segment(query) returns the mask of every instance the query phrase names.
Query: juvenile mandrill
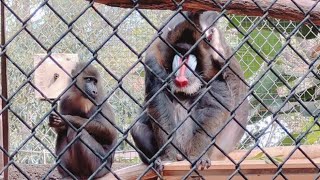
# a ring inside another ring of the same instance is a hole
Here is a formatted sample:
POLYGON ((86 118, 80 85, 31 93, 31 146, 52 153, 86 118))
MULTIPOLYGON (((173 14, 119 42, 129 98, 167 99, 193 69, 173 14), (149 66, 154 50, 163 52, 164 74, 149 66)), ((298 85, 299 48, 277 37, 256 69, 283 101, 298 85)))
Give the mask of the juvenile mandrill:
POLYGON ((181 160, 181 153, 185 155, 184 158, 194 161, 201 157, 196 163, 197 168, 203 169, 209 167, 212 160, 217 160, 225 157, 217 146, 227 154, 233 150, 245 132, 239 124, 245 127, 247 123, 248 111, 248 103, 246 99, 247 87, 243 82, 244 76, 239 64, 234 57, 230 57, 232 52, 226 43, 223 35, 216 25, 212 25, 217 16, 217 12, 183 12, 197 27, 188 22, 181 14, 176 15, 165 27, 161 36, 166 42, 158 38, 147 51, 145 62, 145 85, 145 100, 147 113, 143 114, 142 118, 137 122, 131 131, 132 136, 136 145, 145 155, 140 154, 142 161, 146 163, 158 152, 160 148, 164 147, 159 158, 155 161, 157 170, 162 171, 161 160, 170 161, 181 160), (230 63, 226 69, 221 70, 229 57, 230 63), (163 145, 172 137, 172 142, 166 146, 163 145), (170 47, 166 44, 172 45, 178 51, 180 55, 170 47), (207 42, 200 38, 203 34, 207 42), (167 135, 176 129, 172 136, 167 135), (208 146, 214 141, 214 146, 208 146), (232 120, 227 124, 228 119, 232 120), (229 117, 234 114, 234 118, 229 117), (230 113, 235 109, 234 113, 230 113))
MULTIPOLYGON (((78 178, 88 178, 101 166, 103 162, 100 157, 94 154, 92 151, 104 158, 116 144, 117 133, 115 127, 110 123, 114 123, 114 115, 109 104, 106 102, 102 105, 100 112, 94 115, 99 107, 93 104, 89 97, 98 105, 102 103, 104 99, 104 92, 102 91, 101 80, 98 71, 91 65, 85 68, 86 63, 79 63, 71 73, 73 77, 81 71, 80 75, 76 79, 76 87, 74 84, 62 97, 60 103, 59 115, 54 113, 51 114, 49 118, 49 126, 53 128, 57 132, 56 149, 56 154, 57 156, 61 155, 60 159, 61 161, 58 170, 64 178, 70 176, 61 166, 65 168, 78 178), (63 151, 75 138, 79 134, 68 125, 68 122, 77 129, 87 122, 91 116, 95 116, 91 120, 80 132, 80 138, 78 139, 64 152, 63 151)), ((111 168, 114 156, 114 151, 107 158, 106 167, 111 168)), ((106 168, 102 168, 96 175, 95 178, 101 177, 110 171, 106 168)))

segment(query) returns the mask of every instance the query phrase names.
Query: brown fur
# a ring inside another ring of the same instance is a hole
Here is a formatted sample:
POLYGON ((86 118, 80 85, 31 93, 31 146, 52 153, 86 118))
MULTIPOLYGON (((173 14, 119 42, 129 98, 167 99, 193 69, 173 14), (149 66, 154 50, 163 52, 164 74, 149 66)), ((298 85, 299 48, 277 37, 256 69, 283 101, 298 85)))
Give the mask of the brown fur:
MULTIPOLYGON (((165 89, 157 93, 162 87, 163 79, 167 79, 169 74, 173 71, 171 67, 173 59, 176 54, 168 45, 161 40, 157 40, 150 48, 147 52, 145 64, 150 68, 145 68, 146 72, 146 85, 145 100, 147 104, 148 113, 144 114, 137 124, 133 128, 131 132, 136 145, 144 154, 140 156, 144 163, 148 163, 148 159, 154 156, 167 142, 169 138, 168 133, 171 133, 180 123, 184 122, 174 133, 172 137, 173 141, 164 148, 156 162, 156 168, 160 171, 162 170, 160 160, 168 160, 173 161, 182 159, 175 146, 191 161, 198 159, 202 152, 212 143, 212 139, 224 125, 230 116, 230 112, 242 101, 242 105, 236 111, 236 119, 245 127, 247 123, 248 111, 248 103, 245 97, 247 91, 247 87, 237 76, 244 77, 239 64, 236 59, 232 57, 230 65, 216 79, 211 80, 221 69, 225 62, 225 59, 231 55, 231 50, 226 43, 223 37, 223 33, 215 26, 209 28, 215 38, 210 42, 211 46, 202 41, 191 51, 192 55, 196 56, 197 62, 196 72, 207 82, 211 82, 209 92, 204 93, 205 88, 201 88, 195 94, 186 94, 174 92, 175 99, 169 94, 173 93, 165 89), (224 57, 222 57, 210 47, 212 46, 224 57), (197 121, 201 124, 202 128, 193 121, 193 119, 197 121), (191 109, 191 104, 194 104, 197 99, 197 104, 191 109), (199 95, 203 98, 198 99, 199 95)), ((178 15, 164 28, 162 37, 183 55, 190 50, 184 47, 192 47, 200 37, 201 33, 197 31, 191 24, 178 15)), ((215 142, 226 154, 234 149, 245 131, 233 120, 215 137, 215 142)), ((203 13, 184 13, 199 27, 203 30, 211 25, 216 16, 213 12, 205 12, 203 13)), ((196 165, 202 169, 210 166, 211 159, 220 159, 225 156, 214 146, 211 146, 199 160, 196 165)))
MULTIPOLYGON (((52 113, 49 119, 49 125, 54 128, 57 133, 56 150, 56 154, 59 155, 62 153, 60 165, 63 166, 71 172, 75 177, 87 178, 93 174, 99 166, 103 163, 100 158, 93 153, 83 142, 84 142, 99 155, 103 157, 116 145, 116 130, 111 123, 114 123, 114 115, 109 104, 105 102, 102 106, 101 114, 99 113, 93 117, 91 121, 82 129, 80 138, 73 143, 65 153, 61 151, 79 134, 71 128, 64 120, 65 120, 72 124, 75 128, 79 128, 88 121, 98 108, 82 91, 90 91, 87 89, 86 83, 94 83, 92 82, 87 82, 86 78, 89 77, 97 80, 97 84, 96 84, 98 95, 94 98, 95 104, 99 105, 102 101, 104 97, 104 93, 102 91, 101 80, 98 71, 91 65, 81 71, 86 65, 83 63, 79 63, 72 72, 72 76, 75 76, 78 72, 82 73, 77 77, 76 85, 72 86, 63 96, 60 103, 59 115, 52 113), (101 115, 103 114, 109 119, 107 120, 101 115), (61 115, 64 118, 60 118, 61 115), (82 90, 81 92, 78 88, 82 90)), ((107 159, 106 167, 111 168, 113 160, 114 154, 113 152, 107 159)), ((106 168, 104 168, 98 172, 95 177, 101 177, 110 171, 106 168)), ((64 168, 58 167, 59 172, 65 177, 71 176, 62 169, 64 168)))

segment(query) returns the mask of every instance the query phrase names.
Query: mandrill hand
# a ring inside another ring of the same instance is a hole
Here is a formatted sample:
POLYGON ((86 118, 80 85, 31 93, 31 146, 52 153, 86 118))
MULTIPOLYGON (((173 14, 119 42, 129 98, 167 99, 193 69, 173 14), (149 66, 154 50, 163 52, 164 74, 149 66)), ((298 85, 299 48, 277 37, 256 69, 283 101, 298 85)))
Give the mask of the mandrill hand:
MULTIPOLYGON (((204 155, 196 162, 195 166, 198 168, 196 169, 203 170, 206 168, 207 169, 211 166, 211 162, 210 158, 206 155, 204 155)), ((191 157, 190 160, 191 158, 192 162, 198 158, 196 157, 191 157)))
POLYGON ((62 128, 66 126, 66 123, 62 120, 60 116, 59 116, 55 113, 51 113, 49 116, 49 126, 51 127, 62 128))

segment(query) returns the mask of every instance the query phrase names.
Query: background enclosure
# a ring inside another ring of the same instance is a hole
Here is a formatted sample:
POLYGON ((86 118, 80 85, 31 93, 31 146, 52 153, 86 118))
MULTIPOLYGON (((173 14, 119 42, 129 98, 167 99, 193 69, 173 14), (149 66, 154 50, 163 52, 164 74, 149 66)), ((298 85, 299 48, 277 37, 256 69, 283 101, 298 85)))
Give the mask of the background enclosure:
MULTIPOLYGON (((113 95, 108 100, 114 109, 117 125, 125 133, 130 124, 135 121, 143 105, 144 79, 143 65, 139 62, 143 59, 145 50, 153 40, 158 31, 150 23, 159 28, 173 15, 178 12, 166 10, 140 10, 111 7, 82 0, 29 0, 24 2, 12 0, 1 0, 5 7, 5 37, 6 41, 1 53, 5 55, 7 61, 8 85, 8 92, 9 134, 9 152, 12 156, 13 163, 18 167, 27 164, 52 164, 56 161, 51 153, 54 149, 55 134, 48 126, 47 116, 51 107, 51 102, 35 98, 34 75, 34 55, 39 54, 66 53, 76 54, 80 61, 88 61, 95 58, 99 61, 93 63, 102 73, 104 89, 113 95)), ((237 149, 249 149, 258 146, 265 147, 294 145, 298 143, 305 144, 320 144, 320 132, 318 120, 320 105, 319 54, 317 48, 320 44, 319 27, 312 24, 304 25, 298 22, 273 19, 267 16, 258 17, 242 16, 229 14, 220 18, 219 27, 224 33, 228 43, 236 51, 235 56, 240 63, 245 74, 246 81, 252 86, 252 94, 248 97, 251 106, 250 113, 250 122, 247 128, 254 137, 246 133, 237 149)), ((129 144, 123 141, 117 150, 116 161, 130 164, 139 162, 137 155, 129 144), (129 153, 119 153, 124 151, 129 153)), ((127 136, 119 132, 119 139, 127 136)))

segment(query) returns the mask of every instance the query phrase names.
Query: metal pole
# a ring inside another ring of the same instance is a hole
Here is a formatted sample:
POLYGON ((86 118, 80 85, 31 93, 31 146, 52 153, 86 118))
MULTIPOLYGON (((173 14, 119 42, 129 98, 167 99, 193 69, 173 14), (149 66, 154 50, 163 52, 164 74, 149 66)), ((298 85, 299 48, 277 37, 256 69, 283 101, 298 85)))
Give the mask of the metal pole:
MULTIPOLYGON (((6 102, 7 96, 7 69, 6 56, 4 52, 5 50, 4 43, 5 45, 5 19, 4 6, 2 2, 1 4, 1 49, 2 53, 1 58, 1 78, 2 96, 6 99, 2 99, 2 110, 7 104, 7 100, 6 102)), ((8 129, 9 131, 8 118, 8 112, 6 109, 2 114, 2 118, 3 136, 3 145, 4 149, 8 152, 9 143, 8 140, 9 136, 8 129)), ((3 153, 4 166, 8 165, 8 158, 5 153, 3 153)), ((8 167, 4 172, 4 179, 7 180, 8 178, 8 167)))

